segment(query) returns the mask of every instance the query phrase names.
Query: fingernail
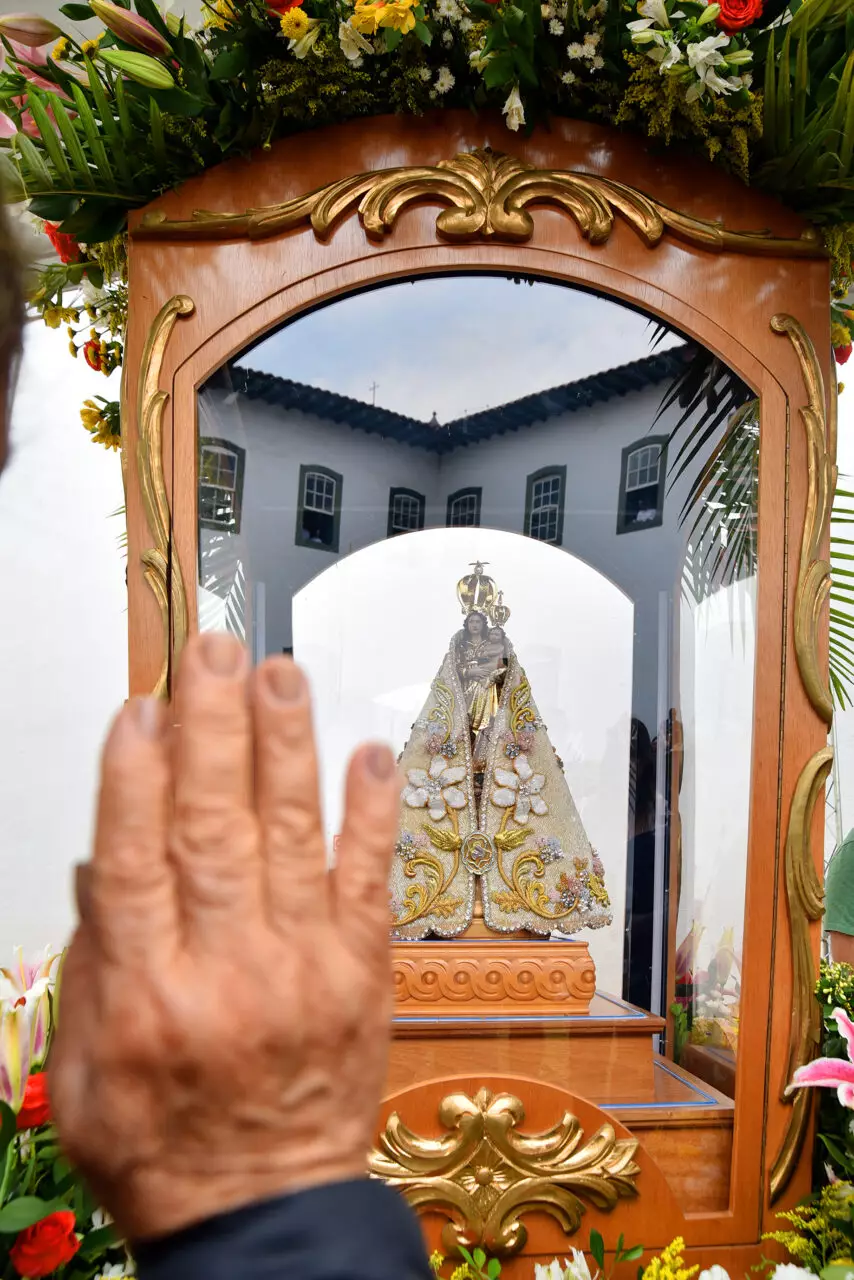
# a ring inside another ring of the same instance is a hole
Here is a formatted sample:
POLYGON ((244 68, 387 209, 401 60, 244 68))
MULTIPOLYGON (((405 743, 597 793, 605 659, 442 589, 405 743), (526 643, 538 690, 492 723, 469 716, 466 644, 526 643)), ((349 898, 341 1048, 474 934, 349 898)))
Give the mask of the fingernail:
POLYGON ((158 700, 153 697, 141 697, 133 699, 130 703, 130 710, 139 731, 146 737, 153 738, 159 735, 160 727, 160 706, 158 700))
POLYGON ((295 703, 302 699, 305 689, 305 682, 300 670, 293 662, 281 661, 275 661, 266 665, 262 672, 262 676, 266 690, 273 699, 289 703, 295 703))
POLYGON ((200 648, 203 661, 210 673, 224 677, 236 675, 245 662, 245 653, 238 641, 226 634, 213 632, 203 637, 200 648))
POLYGON ((89 914, 91 874, 91 865, 87 863, 76 864, 74 871, 74 891, 78 914, 81 921, 85 921, 89 914))
POLYGON ((389 779, 395 771, 396 766, 392 752, 386 746, 371 746, 366 753, 366 765, 369 773, 378 780, 384 781, 389 779))

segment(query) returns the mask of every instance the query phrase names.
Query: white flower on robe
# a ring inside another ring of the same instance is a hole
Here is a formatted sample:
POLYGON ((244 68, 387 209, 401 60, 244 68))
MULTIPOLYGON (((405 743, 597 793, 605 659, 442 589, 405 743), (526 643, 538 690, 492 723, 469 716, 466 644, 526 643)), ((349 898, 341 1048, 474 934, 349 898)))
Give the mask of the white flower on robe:
POLYGON ((429 816, 436 822, 446 816, 447 809, 463 809, 467 802, 464 790, 455 785, 465 778, 466 771, 464 767, 448 767, 445 757, 435 755, 428 770, 412 769, 408 771, 409 785, 403 790, 403 799, 410 808, 428 808, 429 816))
POLYGON ((515 806, 514 817, 517 823, 523 824, 531 811, 538 815, 548 814, 548 807, 540 794, 545 784, 544 775, 534 773, 525 754, 519 754, 514 761, 514 772, 498 768, 494 769, 494 778, 499 785, 493 793, 493 803, 500 808, 509 808, 515 806))

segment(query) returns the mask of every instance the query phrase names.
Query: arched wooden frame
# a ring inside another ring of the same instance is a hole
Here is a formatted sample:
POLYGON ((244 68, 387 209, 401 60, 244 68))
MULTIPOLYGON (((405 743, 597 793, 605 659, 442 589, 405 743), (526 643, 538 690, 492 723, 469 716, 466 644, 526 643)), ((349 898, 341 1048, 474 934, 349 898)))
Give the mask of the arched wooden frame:
POLYGON ((130 264, 131 307, 126 360, 124 460, 128 492, 131 690, 139 694, 165 684, 162 610, 169 613, 173 646, 196 624, 196 391, 215 369, 266 331, 320 301, 386 281, 439 272, 505 271, 572 283, 611 295, 667 321, 719 354, 761 397, 758 620, 754 731, 741 1023, 730 1205, 725 1213, 690 1215, 650 1203, 643 1243, 651 1248, 683 1233, 702 1256, 733 1264, 755 1260, 760 1231, 772 1228, 774 1210, 799 1198, 810 1186, 809 1100, 782 1097, 792 1063, 810 1056, 817 1031, 810 987, 819 952, 821 806, 814 803, 828 767, 825 617, 828 503, 833 490, 834 418, 821 381, 829 379, 828 267, 794 215, 698 163, 654 156, 637 142, 600 128, 560 120, 527 139, 508 134, 501 121, 442 112, 431 120, 377 119, 295 137, 252 160, 222 166, 156 203, 155 216, 184 226, 173 231, 133 219, 130 264), (379 243, 350 212, 323 241, 305 224, 251 242, 246 220, 223 230, 191 217, 198 208, 228 215, 279 203, 357 176, 394 167, 415 174, 485 145, 508 152, 538 170, 541 189, 555 193, 554 172, 594 175, 625 203, 625 191, 650 195, 665 214, 661 241, 654 245, 621 217, 600 244, 583 237, 563 206, 534 208, 529 239, 509 244, 488 221, 459 241, 436 229, 443 202, 426 188, 379 243), (692 218, 740 232, 766 231, 777 240, 691 233, 692 218))

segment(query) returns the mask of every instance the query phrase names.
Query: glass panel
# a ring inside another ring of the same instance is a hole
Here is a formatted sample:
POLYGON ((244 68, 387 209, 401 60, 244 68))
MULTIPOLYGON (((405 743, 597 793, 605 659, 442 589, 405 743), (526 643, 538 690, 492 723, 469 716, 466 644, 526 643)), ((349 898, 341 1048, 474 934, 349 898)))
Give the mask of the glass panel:
MULTIPOLYGON (((757 564, 758 403, 752 391, 711 353, 633 309, 562 284, 459 275, 392 285, 340 299, 291 322, 218 370, 200 393, 200 433, 225 443, 200 455, 200 512, 240 510, 240 532, 200 529, 200 613, 204 624, 245 634, 255 657, 292 651, 314 683, 329 848, 340 828, 342 778, 352 747, 369 737, 389 740, 402 755, 401 830, 390 893, 396 937, 455 935, 481 910, 486 932, 587 942, 596 966, 596 1015, 622 1045, 622 1023, 648 1028, 649 1073, 600 1072, 589 1094, 630 1124, 654 1103, 716 1135, 715 1161, 731 1148, 751 777, 757 564), (406 344, 353 343, 353 334, 406 334, 406 344), (438 870, 435 885, 422 872, 431 857, 438 870)), ((700 1205, 726 1208, 725 1180, 700 1205)), ((551 1033, 578 1031, 570 1017, 551 1033)))

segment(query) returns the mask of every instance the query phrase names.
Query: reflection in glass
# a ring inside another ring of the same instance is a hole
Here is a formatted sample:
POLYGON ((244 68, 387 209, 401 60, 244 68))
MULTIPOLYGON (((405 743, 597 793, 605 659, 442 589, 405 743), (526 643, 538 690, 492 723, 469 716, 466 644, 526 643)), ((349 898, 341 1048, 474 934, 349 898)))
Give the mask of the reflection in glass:
MULTIPOLYGON (((403 835, 417 836, 407 814, 467 838, 478 825, 486 773, 498 767, 507 794, 542 776, 521 821, 514 806, 491 805, 506 832, 542 824, 527 840, 555 840, 535 881, 549 906, 534 925, 561 931, 559 893, 600 883, 611 907, 588 892, 584 912, 563 922, 572 934, 611 910, 614 922, 588 936, 601 990, 670 1019, 664 1050, 686 1071, 732 1094, 737 1038, 750 791, 757 559, 758 404, 749 389, 711 354, 627 307, 563 285, 472 276, 417 280, 351 296, 299 318, 216 372, 199 396, 199 607, 202 626, 227 628, 246 638, 255 657, 292 650, 315 683, 329 837, 339 830, 341 779, 349 750, 367 736, 386 738, 404 753, 403 835), (486 611, 479 636, 456 598, 456 585, 479 560, 512 613, 503 623, 486 611), (431 753, 431 676, 444 650, 443 677, 456 693, 452 728, 431 753), (542 745, 508 736, 509 696, 526 675, 542 745), (548 794, 563 797, 559 829, 547 830, 548 794)), ((454 933, 468 910, 473 871, 440 892, 449 900, 408 932, 454 933)), ((392 896, 405 935, 405 850, 399 850, 392 896)), ((522 919, 493 903, 492 927, 517 929, 522 919)), ((455 856, 438 851, 445 875, 455 856)))

